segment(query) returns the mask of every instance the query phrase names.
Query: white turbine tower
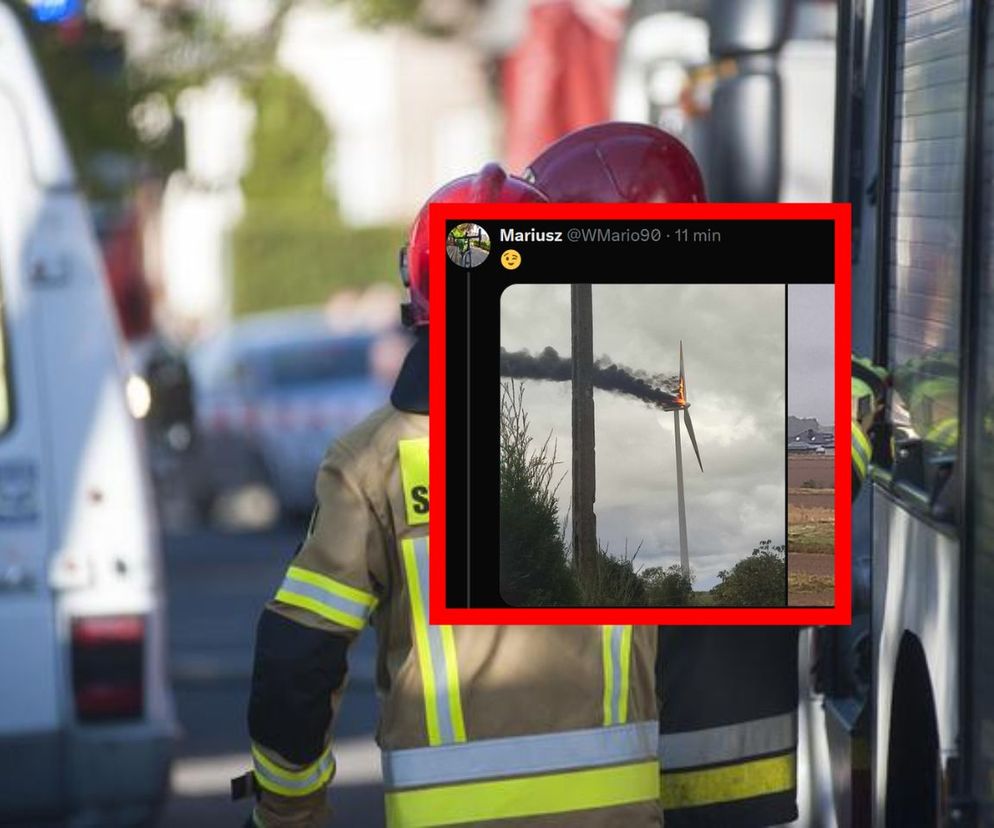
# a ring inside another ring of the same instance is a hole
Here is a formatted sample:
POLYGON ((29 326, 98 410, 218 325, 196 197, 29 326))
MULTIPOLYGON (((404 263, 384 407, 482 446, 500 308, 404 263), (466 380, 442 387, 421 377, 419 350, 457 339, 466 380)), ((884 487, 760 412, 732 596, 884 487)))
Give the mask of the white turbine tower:
POLYGON ((673 409, 674 419, 677 483, 681 570, 684 577, 689 577, 690 573, 685 505, 680 421, 680 412, 682 411, 686 427, 702 472, 703 467, 692 424, 689 414, 690 404, 687 400, 682 344, 681 340, 680 345, 680 362, 679 381, 676 405, 673 409))

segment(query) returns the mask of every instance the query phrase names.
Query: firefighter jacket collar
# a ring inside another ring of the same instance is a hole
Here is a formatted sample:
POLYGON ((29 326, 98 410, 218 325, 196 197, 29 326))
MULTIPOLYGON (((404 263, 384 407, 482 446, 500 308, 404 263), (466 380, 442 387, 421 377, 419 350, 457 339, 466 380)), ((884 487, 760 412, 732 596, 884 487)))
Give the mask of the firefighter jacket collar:
POLYGON ((422 328, 417 331, 415 342, 406 357, 391 394, 391 402, 394 407, 405 412, 428 415, 429 375, 429 352, 427 328, 422 328))

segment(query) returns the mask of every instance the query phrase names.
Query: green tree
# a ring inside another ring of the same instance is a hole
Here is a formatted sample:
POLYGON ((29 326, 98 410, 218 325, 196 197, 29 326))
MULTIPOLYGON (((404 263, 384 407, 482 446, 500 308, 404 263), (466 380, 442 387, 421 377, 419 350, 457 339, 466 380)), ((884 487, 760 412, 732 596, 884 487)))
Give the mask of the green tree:
POLYGON ((773 545, 772 540, 767 539, 760 542, 749 557, 739 562, 729 571, 718 572, 719 583, 710 591, 716 606, 784 606, 786 602, 786 566, 784 545, 773 545))
POLYGON ((501 384, 499 473, 500 481, 499 549, 500 561, 500 588, 502 597, 512 606, 567 606, 579 603, 580 596, 576 579, 569 563, 558 513, 555 448, 549 445, 550 435, 540 447, 534 447, 523 402, 524 387, 513 382, 501 384))
MULTIPOLYGON (((143 14, 156 14, 158 32, 154 46, 126 62, 121 35, 103 27, 95 15, 88 15, 77 39, 69 43, 56 26, 34 22, 24 0, 0 0, 21 19, 44 75, 86 194, 103 199, 117 199, 129 190, 136 172, 153 172, 163 176, 183 165, 181 131, 173 129, 162 141, 143 145, 128 120, 132 107, 149 93, 161 92, 173 103, 180 91, 224 75, 250 84, 273 66, 285 22, 292 10, 313 0, 274 0, 267 25, 252 33, 233 33, 208 3, 202 8, 176 3, 144 4, 143 14), (106 169, 119 170, 108 177, 106 169)), ((453 35, 452 27, 433 21, 419 0, 346 0, 358 24, 374 28, 390 23, 404 23, 429 33, 453 35)), ((325 0, 329 6, 343 0, 325 0)))
POLYGON ((290 74, 274 69, 249 84, 248 90, 257 107, 257 118, 251 141, 252 162, 242 181, 246 211, 233 236, 234 304, 236 315, 290 305, 324 302, 333 290, 395 278, 397 251, 404 240, 402 227, 350 228, 344 224, 325 185, 325 163, 332 136, 304 86, 290 74))
POLYGON ((88 19, 75 40, 68 42, 57 26, 39 23, 32 19, 25 3, 0 1, 17 16, 29 41, 75 166, 81 188, 91 198, 111 200, 121 197, 129 190, 137 171, 152 171, 164 175, 182 165, 182 150, 176 130, 155 144, 142 144, 128 119, 131 109, 146 91, 135 84, 125 65, 124 46, 120 34, 107 29, 95 20, 88 19))
POLYGON ((665 569, 661 567, 650 567, 639 573, 645 588, 646 603, 650 606, 663 606, 667 607, 688 606, 692 604, 694 574, 692 572, 685 577, 679 564, 673 564, 665 569))

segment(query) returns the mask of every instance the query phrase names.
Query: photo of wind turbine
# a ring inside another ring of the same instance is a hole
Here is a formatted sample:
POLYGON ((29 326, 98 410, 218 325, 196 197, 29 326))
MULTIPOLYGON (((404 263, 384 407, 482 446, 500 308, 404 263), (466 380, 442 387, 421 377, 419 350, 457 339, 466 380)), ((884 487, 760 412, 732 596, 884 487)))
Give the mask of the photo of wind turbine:
POLYGON ((500 365, 501 387, 501 594, 511 606, 723 606, 779 606, 785 604, 785 492, 783 451, 785 383, 784 286, 650 285, 512 285, 502 297, 500 365), (674 463, 659 464, 659 433, 669 428, 672 413, 674 463), (531 539, 522 529, 538 526, 537 513, 542 510, 549 539, 531 539), (700 368, 693 402, 688 390, 687 359, 700 368), (710 475, 705 475, 700 445, 715 452, 710 475), (656 308, 669 305, 668 325, 661 330, 656 308), (695 456, 684 470, 684 431, 695 456), (690 335, 689 350, 673 321, 678 318, 690 335), (673 366, 656 372, 632 365, 673 366), (703 337, 697 320, 710 322, 703 337), (566 460, 560 450, 564 444, 572 448, 566 460), (609 343, 611 357, 603 354, 601 343, 609 343), (520 453, 512 464, 510 446, 520 453), (542 505, 533 515, 529 503, 542 505))

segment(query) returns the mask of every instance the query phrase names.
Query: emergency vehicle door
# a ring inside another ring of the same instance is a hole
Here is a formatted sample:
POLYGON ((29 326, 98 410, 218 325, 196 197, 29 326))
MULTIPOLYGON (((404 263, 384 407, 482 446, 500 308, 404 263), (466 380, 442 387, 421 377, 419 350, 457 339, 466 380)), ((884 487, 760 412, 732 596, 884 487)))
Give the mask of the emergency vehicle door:
MULTIPOLYGON (((34 778, 49 788, 57 765, 60 719, 60 689, 66 685, 60 670, 53 597, 48 575, 48 556, 56 535, 47 495, 49 469, 43 435, 47 413, 39 385, 41 332, 37 302, 44 301, 47 288, 30 268, 29 239, 39 231, 44 195, 32 168, 27 126, 21 116, 25 103, 10 99, 17 87, 0 83, 0 228, 0 680, 4 702, 0 707, 0 744, 7 746, 0 761, 0 774, 8 763, 39 762, 36 774, 18 772, 14 778, 34 778), (18 738, 31 739, 34 749, 25 754, 15 749, 18 738), (36 748, 40 742, 50 746, 43 754, 36 748)), ((25 809, 46 794, 0 783, 0 813, 11 803, 25 809)), ((11 42, 0 39, 0 66, 10 65, 5 54, 11 42)), ((49 229, 54 238, 59 228, 49 229)))

